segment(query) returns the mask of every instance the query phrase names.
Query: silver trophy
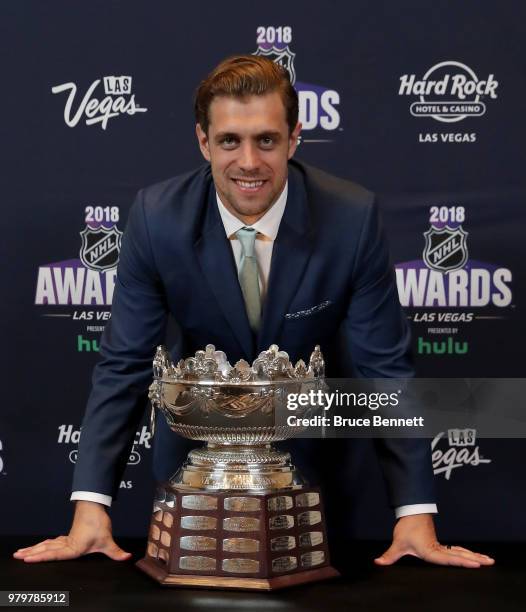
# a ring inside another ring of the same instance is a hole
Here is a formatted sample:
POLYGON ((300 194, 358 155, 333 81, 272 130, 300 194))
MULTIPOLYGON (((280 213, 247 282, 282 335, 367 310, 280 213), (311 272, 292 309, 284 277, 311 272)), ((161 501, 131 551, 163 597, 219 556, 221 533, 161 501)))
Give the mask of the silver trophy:
MULTIPOLYGON (((294 430, 285 424, 288 393, 307 393, 324 389, 324 360, 318 345, 311 355, 308 366, 301 360, 292 366, 288 354, 274 345, 259 355, 252 365, 241 359, 232 367, 225 354, 209 344, 204 350, 174 365, 165 347, 158 347, 153 364, 154 381, 150 388, 152 408, 151 428, 154 432, 156 410, 161 410, 171 430, 189 439, 206 442, 206 446, 192 450, 187 459, 168 482, 157 485, 146 555, 138 564, 141 569, 163 584, 243 589, 274 589, 335 576, 339 573, 330 566, 323 510, 319 490, 309 485, 292 464, 290 454, 273 448, 271 443, 292 437, 294 430)), ((307 416, 311 407, 305 406, 294 412, 297 417, 307 416)))

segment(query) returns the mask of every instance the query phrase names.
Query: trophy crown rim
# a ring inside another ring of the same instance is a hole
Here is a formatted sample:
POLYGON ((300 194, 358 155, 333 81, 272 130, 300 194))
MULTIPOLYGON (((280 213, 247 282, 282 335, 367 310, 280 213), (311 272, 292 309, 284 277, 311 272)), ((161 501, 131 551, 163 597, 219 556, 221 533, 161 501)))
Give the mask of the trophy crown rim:
POLYGON ((325 366, 320 346, 316 345, 310 357, 308 365, 300 358, 294 365, 290 360, 288 353, 280 350, 278 345, 272 344, 268 350, 260 352, 251 364, 243 359, 239 360, 232 366, 223 351, 217 350, 213 344, 207 344, 204 350, 197 350, 194 356, 179 360, 177 364, 174 363, 165 345, 158 345, 153 362, 154 378, 164 383, 208 387, 263 387, 275 385, 283 386, 300 382, 318 380, 324 378, 325 366))

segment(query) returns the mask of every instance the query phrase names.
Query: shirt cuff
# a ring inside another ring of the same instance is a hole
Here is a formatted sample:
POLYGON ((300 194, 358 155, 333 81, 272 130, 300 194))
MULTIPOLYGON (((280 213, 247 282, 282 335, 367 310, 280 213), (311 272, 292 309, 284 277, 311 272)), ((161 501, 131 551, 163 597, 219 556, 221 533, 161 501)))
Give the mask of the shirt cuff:
POLYGON ((102 504, 106 506, 111 507, 112 503, 112 497, 108 495, 93 492, 85 491, 73 491, 69 500, 73 501, 77 501, 79 500, 96 502, 102 504))
POLYGON ((425 513, 438 513, 437 504, 413 504, 400 506, 395 509, 395 516, 397 519, 406 516, 425 513))

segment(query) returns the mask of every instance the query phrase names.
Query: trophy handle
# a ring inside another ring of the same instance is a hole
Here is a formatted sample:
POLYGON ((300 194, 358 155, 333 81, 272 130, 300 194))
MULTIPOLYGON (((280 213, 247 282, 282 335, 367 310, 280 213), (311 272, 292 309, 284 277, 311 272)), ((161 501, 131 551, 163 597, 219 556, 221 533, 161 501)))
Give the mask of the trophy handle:
POLYGON ((173 419, 172 413, 179 417, 184 416, 191 412, 196 404, 196 399, 192 397, 188 402, 181 404, 177 404, 177 399, 182 395, 184 388, 180 385, 163 385, 162 380, 155 379, 149 388, 149 397, 152 407, 150 415, 150 430, 153 437, 155 433, 155 426, 156 410, 161 410, 165 415, 169 424, 173 419), (166 398, 168 388, 173 397, 166 398))
POLYGON ((155 434, 155 429, 156 409, 161 409, 161 384, 159 380, 155 379, 150 386, 148 396, 151 403, 150 424, 150 430, 152 437, 152 439, 155 434))

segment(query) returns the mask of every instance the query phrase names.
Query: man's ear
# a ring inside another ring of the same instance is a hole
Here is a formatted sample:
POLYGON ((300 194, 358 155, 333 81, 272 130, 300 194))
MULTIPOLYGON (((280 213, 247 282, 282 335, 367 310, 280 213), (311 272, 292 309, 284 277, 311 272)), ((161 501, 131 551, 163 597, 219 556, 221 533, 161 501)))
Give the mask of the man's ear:
POLYGON ((292 132, 289 137, 289 142, 288 159, 292 158, 297 148, 299 136, 302 128, 302 125, 299 121, 296 126, 292 132))
POLYGON ((196 134, 201 152, 204 158, 208 161, 210 161, 209 143, 207 134, 204 132, 199 123, 196 123, 196 134))

